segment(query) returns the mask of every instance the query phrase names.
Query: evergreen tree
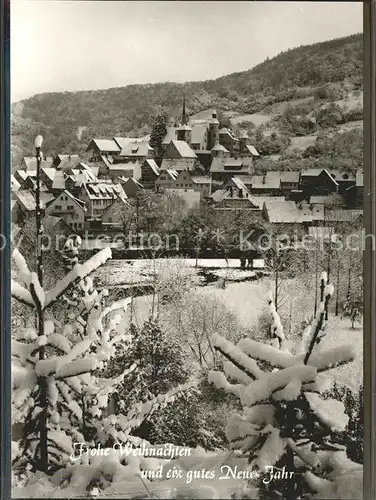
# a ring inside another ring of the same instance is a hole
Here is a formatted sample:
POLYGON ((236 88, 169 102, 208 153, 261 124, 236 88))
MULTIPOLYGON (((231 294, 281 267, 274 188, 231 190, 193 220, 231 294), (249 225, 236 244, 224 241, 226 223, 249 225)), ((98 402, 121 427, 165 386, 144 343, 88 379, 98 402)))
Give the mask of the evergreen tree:
MULTIPOLYGON (((114 374, 106 370, 108 364, 113 357, 129 348, 131 338, 123 335, 120 311, 127 309, 130 299, 121 300, 106 306, 104 301, 108 294, 108 290, 96 291, 89 274, 111 257, 111 249, 104 249, 83 264, 78 263, 78 248, 81 242, 78 237, 67 241, 63 258, 70 270, 52 289, 45 292, 40 285, 35 273, 30 273, 25 260, 16 249, 13 254, 23 284, 12 282, 12 296, 32 308, 41 308, 47 313, 52 305, 59 302, 66 312, 63 322, 57 321, 52 314, 44 325, 44 336, 38 336, 36 330, 29 329, 25 337, 18 331, 12 343, 13 385, 13 413, 17 422, 25 422, 23 435, 18 452, 14 458, 14 468, 22 472, 28 465, 34 470, 42 470, 49 473, 66 465, 74 451, 74 443, 85 443, 89 447, 108 442, 110 438, 121 443, 129 443, 129 436, 146 419, 181 393, 186 387, 173 387, 173 383, 182 379, 184 371, 182 367, 174 371, 174 351, 168 352, 167 346, 154 324, 149 327, 149 351, 152 351, 152 339, 156 340, 157 349, 149 378, 153 383, 150 390, 145 390, 144 404, 140 403, 138 389, 122 414, 107 416, 109 399, 117 388, 136 368, 136 363, 131 363, 114 374), (47 432, 47 463, 43 463, 40 451, 41 432, 47 432), (38 358, 40 346, 45 346, 45 359, 38 358), (172 367, 162 367, 165 357, 172 367), (41 397, 43 387, 47 388, 45 397, 41 397), (170 391, 164 394, 157 392, 165 389, 170 391)), ((133 358, 140 361, 139 375, 150 360, 142 346, 143 339, 139 337, 133 350, 133 358)))
POLYGON ((326 400, 321 397, 326 388, 324 379, 316 377, 320 373, 353 360, 356 354, 352 346, 340 346, 327 351, 313 352, 315 346, 325 333, 325 321, 329 300, 333 293, 333 287, 326 283, 316 317, 310 328, 304 332, 301 352, 294 355, 287 351, 246 338, 241 340, 236 346, 218 335, 214 341, 215 348, 228 360, 224 365, 224 372, 211 371, 208 378, 215 386, 237 396, 243 405, 244 413, 231 416, 226 427, 226 434, 232 449, 239 450, 248 456, 251 468, 259 470, 260 498, 270 499, 279 498, 290 500, 307 498, 316 492, 322 498, 340 498, 350 479, 360 489, 362 478, 362 466, 351 461, 346 455, 345 446, 338 442, 336 431, 344 431, 350 418, 345 413, 344 403, 332 399, 326 400), (261 369, 257 362, 267 363, 269 370, 261 369), (271 481, 265 482, 270 476, 271 466, 275 475, 271 481), (232 384, 227 378, 237 381, 232 384), (284 476, 281 471, 289 474, 284 476))
POLYGON ((162 158, 162 143, 167 133, 167 129, 168 119, 167 113, 162 109, 155 117, 153 121, 152 130, 150 136, 150 146, 154 148, 156 158, 162 158))
POLYGON ((177 385, 183 383, 187 378, 187 372, 184 366, 184 359, 178 345, 166 337, 157 320, 149 318, 140 329, 131 324, 130 335, 132 339, 131 345, 125 355, 121 354, 115 362, 122 371, 124 366, 135 364, 136 368, 119 389, 118 393, 122 408, 137 401, 146 401, 170 390, 177 385))

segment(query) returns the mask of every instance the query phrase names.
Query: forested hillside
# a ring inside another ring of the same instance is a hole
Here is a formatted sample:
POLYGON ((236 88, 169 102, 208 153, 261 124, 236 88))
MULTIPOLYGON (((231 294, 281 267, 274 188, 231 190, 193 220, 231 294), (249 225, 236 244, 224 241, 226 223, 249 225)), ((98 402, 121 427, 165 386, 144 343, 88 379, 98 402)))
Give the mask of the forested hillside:
MULTIPOLYGON (((264 62, 250 70, 202 82, 144 84, 93 91, 43 93, 13 104, 12 124, 13 128, 12 147, 13 164, 16 166, 23 155, 29 154, 36 133, 42 133, 45 138, 45 154, 83 152, 91 136, 101 137, 119 135, 141 136, 149 132, 151 119, 162 105, 173 120, 180 115, 183 91, 186 96, 188 110, 191 115, 215 106, 224 125, 228 124, 230 118, 239 125, 258 125, 257 114, 262 113, 269 117, 262 121, 263 127, 287 137, 302 136, 327 128, 362 119, 363 41, 361 34, 348 37, 292 49, 264 62), (256 113, 256 120, 249 116, 256 113)), ((283 140, 283 151, 292 144, 290 140, 283 140)))

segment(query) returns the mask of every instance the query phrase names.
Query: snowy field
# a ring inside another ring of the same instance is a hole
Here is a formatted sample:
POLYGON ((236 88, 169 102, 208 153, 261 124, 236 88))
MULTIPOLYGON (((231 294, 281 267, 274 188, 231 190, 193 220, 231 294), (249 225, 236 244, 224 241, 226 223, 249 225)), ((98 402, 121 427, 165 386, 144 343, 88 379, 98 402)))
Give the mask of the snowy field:
POLYGON ((357 356, 355 360, 350 363, 331 370, 327 375, 339 383, 357 391, 363 382, 363 328, 361 324, 356 324, 354 329, 351 328, 350 319, 342 319, 331 316, 329 320, 327 328, 327 333, 322 342, 316 348, 318 351, 336 347, 342 345, 351 344, 357 350, 357 356))
MULTIPOLYGON (((197 266, 198 270, 206 269, 231 270, 230 275, 238 277, 242 274, 244 278, 252 277, 253 273, 249 274, 249 271, 240 271, 240 259, 228 259, 228 262, 224 259, 197 259, 192 259, 175 258, 171 259, 157 259, 154 261, 150 259, 116 260, 110 260, 103 266, 96 271, 96 277, 101 285, 112 286, 127 284, 150 282, 154 268, 158 270, 162 267, 169 266, 174 267, 178 266, 190 272, 194 271, 197 266)), ((265 262, 261 259, 254 259, 254 270, 262 270, 265 262)), ((224 276, 221 272, 218 276, 224 276)))

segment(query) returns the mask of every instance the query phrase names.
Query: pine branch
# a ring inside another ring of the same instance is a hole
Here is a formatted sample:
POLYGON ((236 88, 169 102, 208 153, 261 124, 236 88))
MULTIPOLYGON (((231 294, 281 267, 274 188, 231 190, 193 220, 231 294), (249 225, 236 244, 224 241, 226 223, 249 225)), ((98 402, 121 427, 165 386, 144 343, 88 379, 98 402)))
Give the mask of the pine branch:
POLYGON ((34 302, 32 296, 28 290, 13 280, 11 282, 11 295, 20 302, 29 306, 30 307, 35 307, 35 303, 34 302))
POLYGON ((51 306, 55 302, 71 287, 86 277, 109 259, 111 258, 111 248, 105 248, 86 261, 83 265, 77 264, 75 266, 55 287, 47 292, 44 307, 45 309, 51 306))

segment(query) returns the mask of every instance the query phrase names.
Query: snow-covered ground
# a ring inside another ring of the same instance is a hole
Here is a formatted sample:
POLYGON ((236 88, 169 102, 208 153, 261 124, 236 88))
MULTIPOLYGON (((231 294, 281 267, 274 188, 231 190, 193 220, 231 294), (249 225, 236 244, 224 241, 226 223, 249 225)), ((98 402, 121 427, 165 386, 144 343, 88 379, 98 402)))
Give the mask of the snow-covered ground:
MULTIPOLYGON (((96 271, 95 275, 98 279, 100 285, 108 286, 112 286, 136 283, 141 283, 150 282, 154 268, 157 270, 168 266, 175 267, 177 266, 190 272, 196 270, 196 259, 171 258, 173 259, 157 259, 154 261, 150 259, 116 260, 110 260, 103 266, 96 271)), ((228 259, 228 262, 224 259, 198 259, 197 264, 197 271, 204 269, 213 269, 226 271, 230 270, 229 275, 239 277, 241 273, 244 278, 251 277, 247 275, 248 271, 240 271, 240 259, 228 259)), ((265 267, 263 259, 254 259, 254 270, 261 270, 265 267)))
POLYGON ((327 327, 327 333, 323 340, 316 348, 318 351, 349 344, 355 347, 357 354, 356 359, 352 362, 324 373, 339 383, 347 386, 356 391, 363 382, 363 326, 360 324, 356 324, 354 329, 351 328, 351 322, 349 318, 343 319, 333 316, 329 316, 329 321, 327 327))

